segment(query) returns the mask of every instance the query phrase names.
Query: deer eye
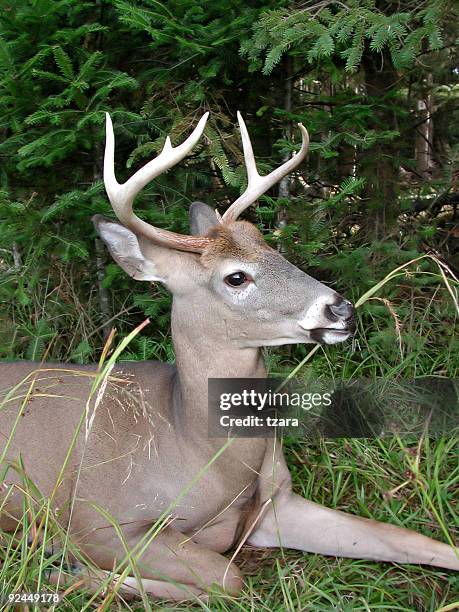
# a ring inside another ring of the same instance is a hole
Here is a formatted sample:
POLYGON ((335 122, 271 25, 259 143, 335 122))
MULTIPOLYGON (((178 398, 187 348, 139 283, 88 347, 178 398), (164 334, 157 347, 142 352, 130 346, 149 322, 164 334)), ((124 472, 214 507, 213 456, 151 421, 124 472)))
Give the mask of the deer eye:
POLYGON ((233 287, 239 287, 246 283, 248 283, 251 279, 243 272, 239 271, 231 274, 225 277, 224 282, 233 287))

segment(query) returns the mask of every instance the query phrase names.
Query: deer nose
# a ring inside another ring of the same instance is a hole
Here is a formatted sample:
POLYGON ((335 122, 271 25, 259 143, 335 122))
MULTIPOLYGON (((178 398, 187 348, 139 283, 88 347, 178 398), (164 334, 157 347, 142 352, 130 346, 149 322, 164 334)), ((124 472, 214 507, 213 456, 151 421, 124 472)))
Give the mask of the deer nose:
POLYGON ((332 320, 343 320, 347 321, 354 318, 355 311, 354 307, 350 302, 346 300, 341 298, 340 300, 333 304, 326 305, 331 315, 332 320))

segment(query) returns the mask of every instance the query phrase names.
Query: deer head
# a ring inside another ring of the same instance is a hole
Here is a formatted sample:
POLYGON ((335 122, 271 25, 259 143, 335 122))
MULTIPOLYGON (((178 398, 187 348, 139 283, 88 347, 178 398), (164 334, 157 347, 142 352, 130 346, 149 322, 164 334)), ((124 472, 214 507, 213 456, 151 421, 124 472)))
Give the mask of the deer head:
POLYGON ((114 171, 114 135, 110 115, 106 115, 106 144, 104 164, 104 179, 106 190, 114 211, 121 225, 98 215, 94 217, 96 228, 116 261, 129 275, 138 280, 162 282, 170 289, 182 313, 205 318, 210 330, 216 328, 213 323, 218 322, 229 340, 241 348, 309 342, 331 344, 343 341, 354 332, 354 307, 333 290, 304 273, 267 245, 258 229, 247 221, 238 221, 239 215, 271 187, 299 165, 307 153, 309 138, 306 129, 299 123, 303 144, 297 154, 265 177, 258 174, 250 140, 244 121, 238 112, 248 179, 247 189, 222 216, 207 204, 196 202, 190 208, 191 235, 182 235, 152 226, 133 213, 133 199, 147 183, 183 159, 198 141, 204 129, 208 114, 206 113, 186 141, 174 148, 168 137, 161 153, 136 172, 126 183, 118 184, 114 171))

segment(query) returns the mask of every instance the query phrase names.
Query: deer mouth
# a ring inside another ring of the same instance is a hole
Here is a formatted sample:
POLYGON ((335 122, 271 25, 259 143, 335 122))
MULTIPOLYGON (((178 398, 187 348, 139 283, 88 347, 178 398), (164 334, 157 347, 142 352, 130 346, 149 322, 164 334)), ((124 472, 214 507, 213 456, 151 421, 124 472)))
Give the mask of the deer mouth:
POLYGON ((313 341, 319 344, 334 344, 342 342, 349 338, 354 333, 355 329, 355 325, 350 325, 345 328, 316 328, 309 331, 310 336, 313 341))

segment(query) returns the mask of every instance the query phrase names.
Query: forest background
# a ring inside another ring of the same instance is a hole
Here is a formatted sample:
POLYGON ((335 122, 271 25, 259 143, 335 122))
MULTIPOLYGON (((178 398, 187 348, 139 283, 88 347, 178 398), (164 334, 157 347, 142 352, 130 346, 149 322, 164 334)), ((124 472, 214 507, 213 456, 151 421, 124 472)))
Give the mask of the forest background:
MULTIPOLYGON (((312 140, 307 162, 245 214, 261 228, 269 242, 295 264, 359 303, 357 338, 349 345, 319 349, 311 360, 308 346, 285 347, 265 352, 271 372, 288 372, 300 365, 314 376, 458 376, 459 362, 457 279, 459 272, 459 73, 457 3, 437 0, 411 1, 356 0, 350 1, 181 1, 67 0, 16 0, 3 3, 0 23, 0 359, 57 359, 83 363, 97 360, 112 326, 117 328, 119 339, 149 316, 151 324, 130 343, 122 359, 174 360, 169 328, 170 294, 162 287, 133 282, 111 261, 94 231, 90 217, 97 212, 113 217, 101 180, 105 110, 110 112, 115 126, 117 177, 121 182, 160 151, 168 133, 174 145, 182 141, 206 110, 212 111, 203 138, 190 157, 146 188, 136 202, 140 217, 162 227, 187 234, 189 203, 200 199, 223 211, 246 186, 236 111, 241 111, 249 128, 260 169, 267 173, 299 148, 298 121, 306 125, 312 140)), ((355 440, 348 443, 324 442, 307 447, 295 441, 288 448, 298 488, 317 501, 388 520, 408 511, 407 525, 438 536, 451 524, 452 486, 458 482, 453 443, 412 445, 402 442, 373 443, 370 451, 355 440), (410 462, 413 454, 427 465, 424 476, 410 462)), ((373 609, 383 601, 435 610, 451 599, 450 582, 434 570, 388 574, 388 588, 370 589, 372 566, 348 562, 331 583, 322 584, 323 575, 305 580, 317 586, 308 593, 308 605, 338 602, 356 592, 373 609)), ((274 606, 306 601, 294 578, 287 595, 282 586, 299 556, 273 561, 266 553, 277 588, 268 589, 274 606)), ((253 570, 253 597, 265 588, 260 568, 253 570)))

